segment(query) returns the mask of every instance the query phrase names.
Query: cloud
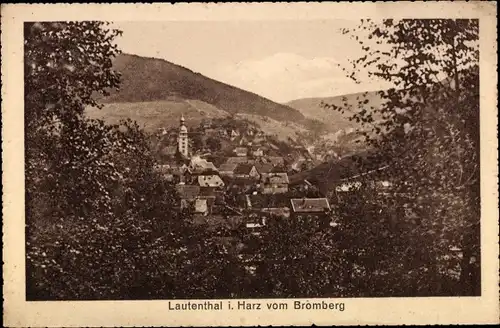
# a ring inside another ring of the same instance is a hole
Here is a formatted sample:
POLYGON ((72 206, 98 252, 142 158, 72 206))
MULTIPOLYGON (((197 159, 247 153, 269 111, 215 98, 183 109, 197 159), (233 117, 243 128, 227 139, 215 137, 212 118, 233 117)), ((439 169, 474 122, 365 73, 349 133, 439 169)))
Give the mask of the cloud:
POLYGON ((338 61, 334 58, 322 57, 308 58, 292 53, 279 53, 257 60, 247 60, 236 63, 220 65, 214 69, 211 77, 263 96, 279 102, 284 102, 295 99, 306 97, 333 96, 343 92, 346 86, 355 87, 354 82, 347 78, 342 70, 338 61))

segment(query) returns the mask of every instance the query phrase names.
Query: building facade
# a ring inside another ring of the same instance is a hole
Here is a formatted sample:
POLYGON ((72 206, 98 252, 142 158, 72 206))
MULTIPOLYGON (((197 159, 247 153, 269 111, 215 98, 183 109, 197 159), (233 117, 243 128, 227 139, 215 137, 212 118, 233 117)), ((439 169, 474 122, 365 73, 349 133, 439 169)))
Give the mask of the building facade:
POLYGON ((186 126, 185 125, 185 120, 183 116, 181 116, 180 123, 178 139, 178 147, 179 153, 183 155, 185 158, 189 157, 189 148, 188 131, 186 126))

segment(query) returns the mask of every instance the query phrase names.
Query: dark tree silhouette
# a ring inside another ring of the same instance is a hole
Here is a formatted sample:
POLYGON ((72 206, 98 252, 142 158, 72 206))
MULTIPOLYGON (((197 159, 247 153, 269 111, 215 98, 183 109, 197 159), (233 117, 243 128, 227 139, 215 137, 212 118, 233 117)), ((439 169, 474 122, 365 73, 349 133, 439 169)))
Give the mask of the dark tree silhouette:
MULTIPOLYGON (((378 152, 367 160, 386 168, 370 176, 371 183, 387 179, 393 186, 391 192, 383 193, 375 190, 347 199, 345 215, 351 216, 350 210, 360 207, 360 215, 370 212, 369 205, 376 202, 398 228, 397 237, 406 245, 399 250, 399 257, 388 263, 395 279, 409 286, 403 294, 428 295, 480 295, 479 240, 479 83, 478 20, 428 19, 406 19, 397 21, 388 19, 382 22, 364 21, 354 31, 343 30, 361 43, 365 56, 352 61, 352 68, 345 69, 354 80, 359 80, 364 74, 391 82, 396 87, 379 93, 384 101, 382 106, 375 108, 361 96, 357 105, 348 107, 325 106, 350 114, 351 119, 361 123, 369 132, 365 134, 366 142, 378 152)), ((375 224, 381 224, 382 218, 375 224)))
POLYGON ((28 300, 111 299, 140 299, 215 296, 228 297, 238 289, 237 276, 232 277, 234 288, 222 284, 233 271, 236 276, 238 271, 234 257, 220 247, 214 247, 215 240, 192 224, 191 211, 179 211, 179 199, 172 185, 155 172, 149 137, 133 121, 124 121, 116 125, 106 125, 102 120, 92 120, 85 117, 84 111, 87 106, 100 106, 94 98, 96 94, 106 95, 109 88, 119 87, 119 73, 112 71, 112 58, 119 52, 112 41, 121 32, 106 29, 107 24, 102 22, 60 22, 54 23, 26 23, 25 29, 26 197, 26 278, 26 291, 28 300))

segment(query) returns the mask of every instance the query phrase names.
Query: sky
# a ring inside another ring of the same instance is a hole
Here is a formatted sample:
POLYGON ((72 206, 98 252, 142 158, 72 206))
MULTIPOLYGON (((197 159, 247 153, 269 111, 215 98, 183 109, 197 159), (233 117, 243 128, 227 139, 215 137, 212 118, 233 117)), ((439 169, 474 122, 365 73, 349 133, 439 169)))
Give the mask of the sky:
POLYGON ((325 97, 381 89, 382 82, 364 78, 359 85, 347 77, 340 67, 348 67, 348 59, 362 56, 361 46, 347 36, 340 33, 342 27, 354 27, 358 21, 333 20, 229 21, 178 21, 156 22, 117 22, 112 25, 123 31, 123 35, 116 41, 121 50, 126 53, 164 59, 225 83, 253 92, 277 102, 282 103, 296 99, 314 97, 325 97))

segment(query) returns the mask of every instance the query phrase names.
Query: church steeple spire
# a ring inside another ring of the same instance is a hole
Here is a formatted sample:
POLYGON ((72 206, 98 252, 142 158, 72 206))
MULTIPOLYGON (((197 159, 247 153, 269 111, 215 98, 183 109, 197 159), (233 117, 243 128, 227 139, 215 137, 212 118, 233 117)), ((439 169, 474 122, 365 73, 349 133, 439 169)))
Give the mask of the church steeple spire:
POLYGON ((185 120, 183 115, 181 115, 178 139, 178 149, 181 154, 185 157, 188 157, 189 153, 188 142, 188 133, 187 128, 185 125, 185 120))

